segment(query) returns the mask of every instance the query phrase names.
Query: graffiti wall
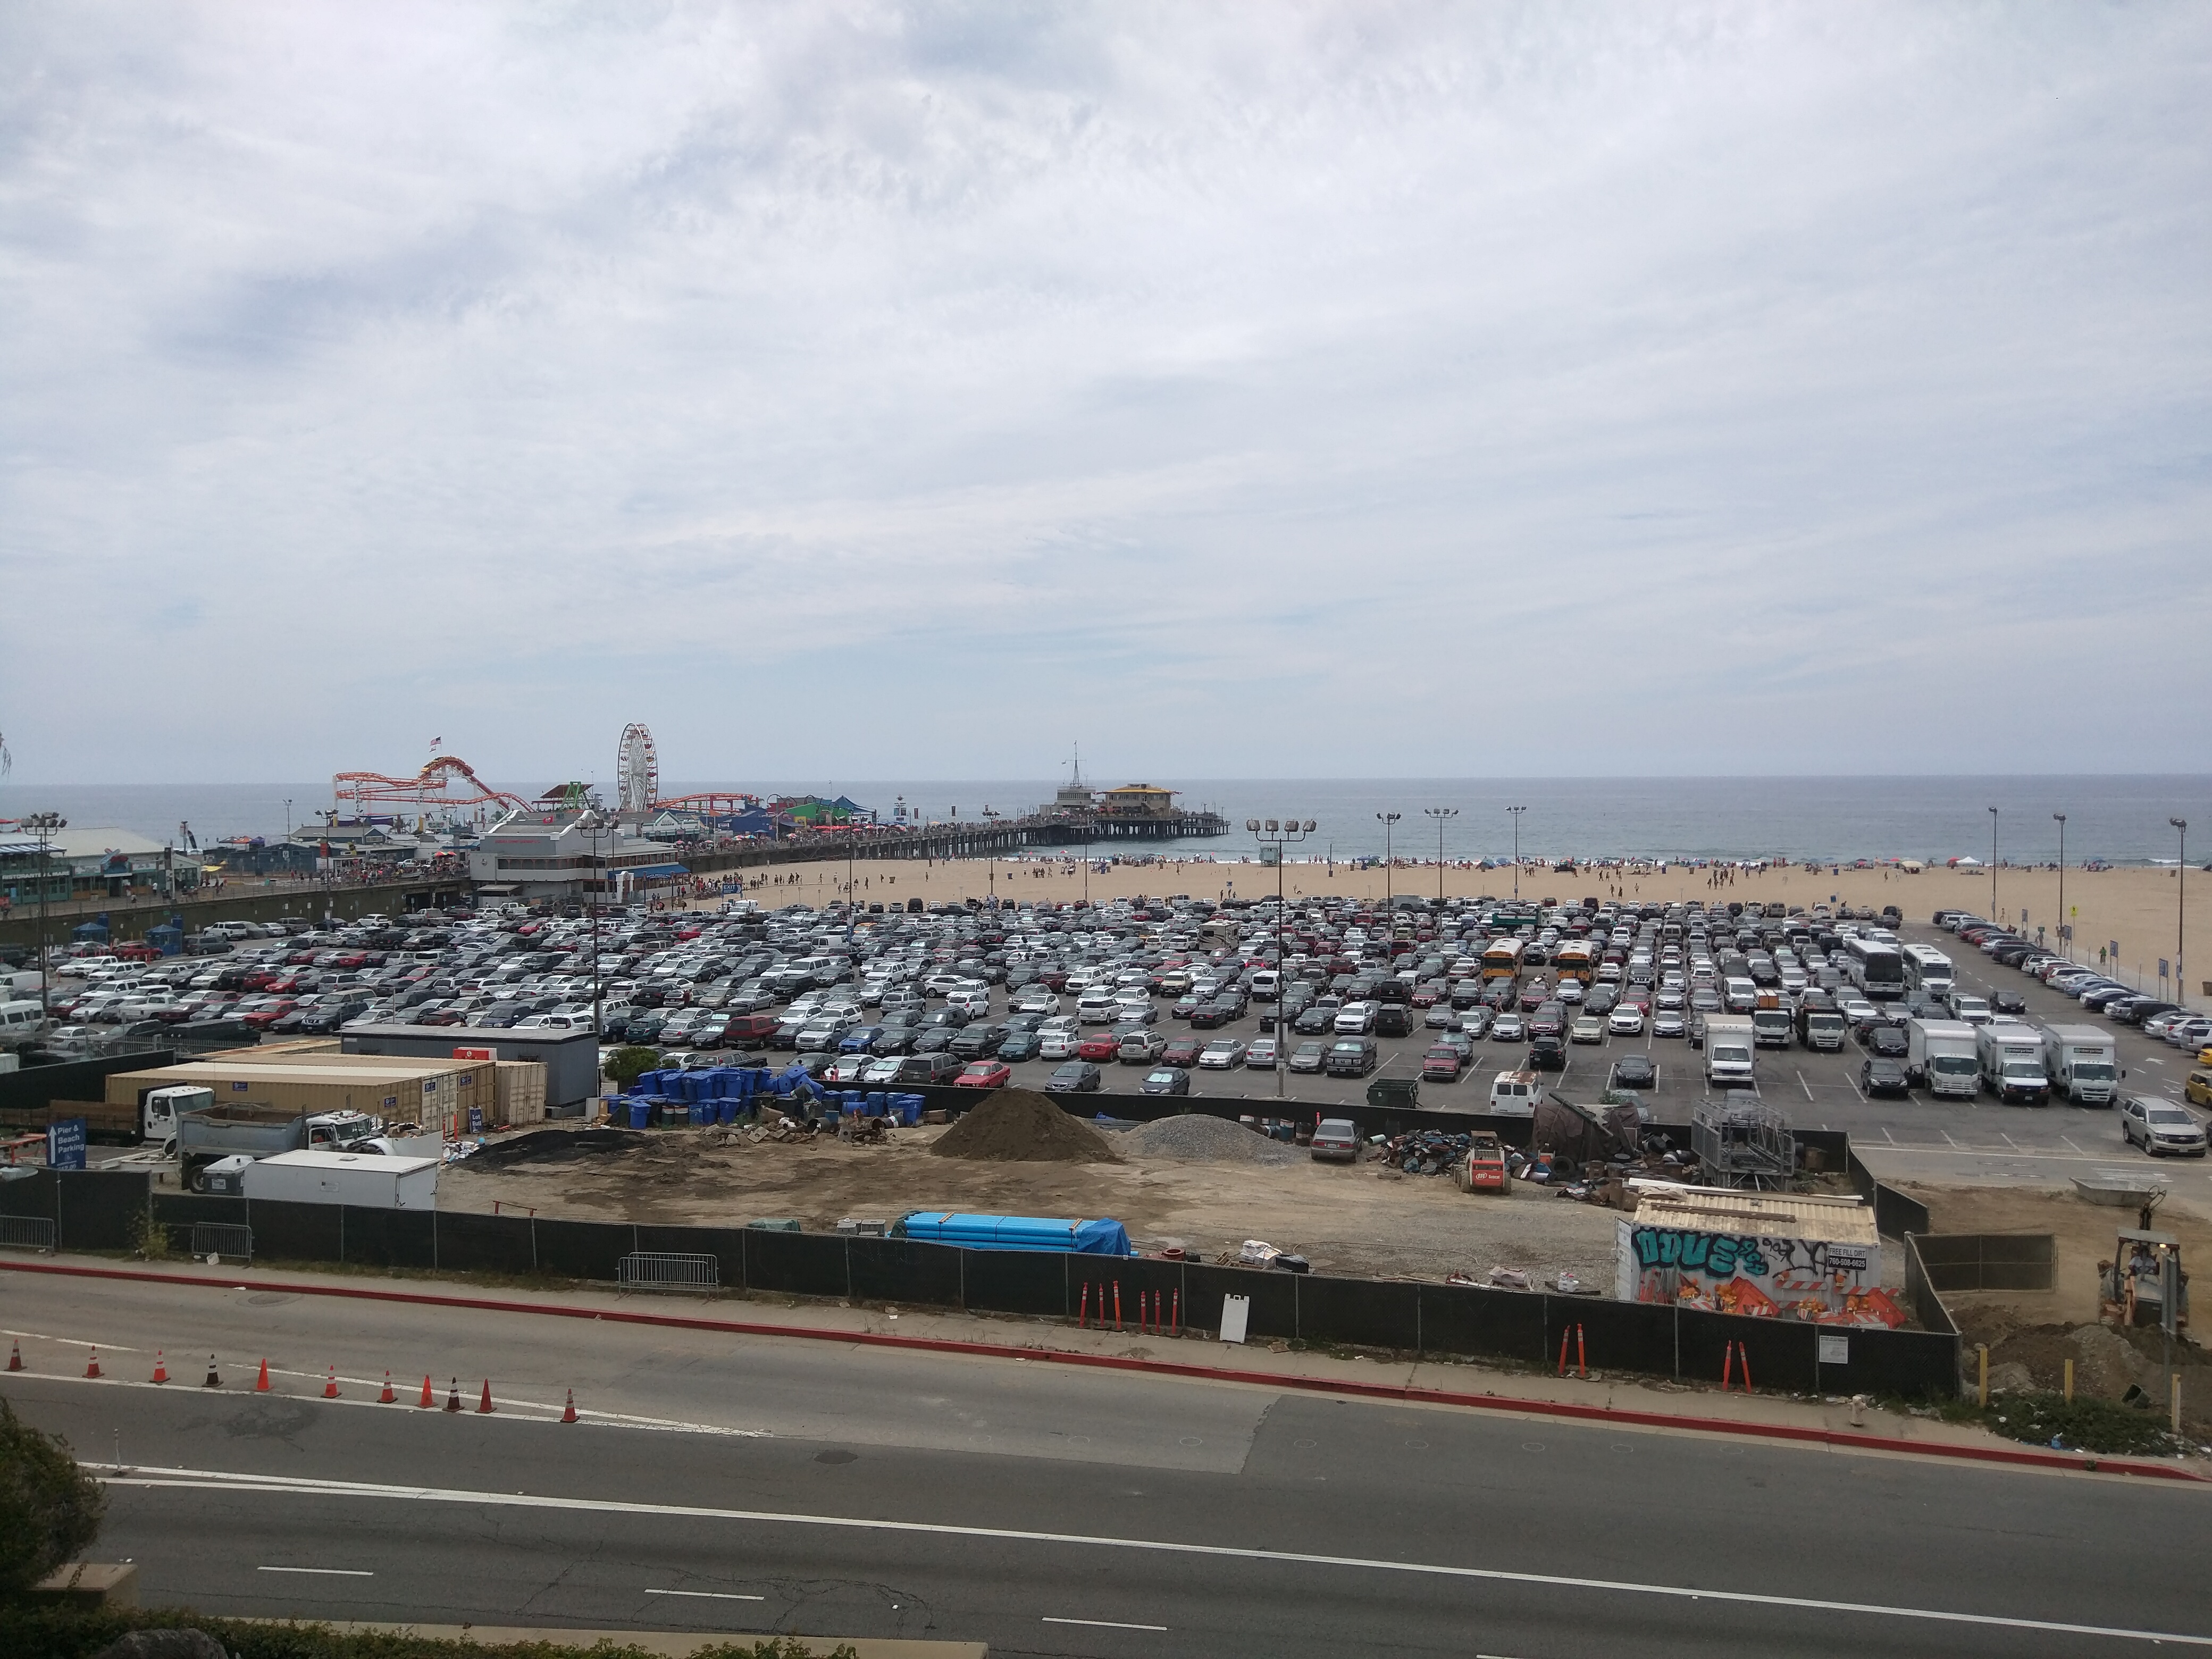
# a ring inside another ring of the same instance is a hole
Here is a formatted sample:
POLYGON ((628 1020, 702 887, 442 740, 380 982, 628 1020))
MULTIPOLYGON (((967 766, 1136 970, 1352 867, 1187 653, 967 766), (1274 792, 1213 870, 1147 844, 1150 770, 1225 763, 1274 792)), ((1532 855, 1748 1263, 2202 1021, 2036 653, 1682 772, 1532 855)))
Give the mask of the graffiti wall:
POLYGON ((1672 1304, 1709 1311, 1841 1326, 1898 1328, 1905 1316, 1893 1295, 1881 1284, 1880 1243, 1845 1243, 1657 1226, 1624 1218, 1618 1223, 1616 1297, 1624 1300, 1672 1304))

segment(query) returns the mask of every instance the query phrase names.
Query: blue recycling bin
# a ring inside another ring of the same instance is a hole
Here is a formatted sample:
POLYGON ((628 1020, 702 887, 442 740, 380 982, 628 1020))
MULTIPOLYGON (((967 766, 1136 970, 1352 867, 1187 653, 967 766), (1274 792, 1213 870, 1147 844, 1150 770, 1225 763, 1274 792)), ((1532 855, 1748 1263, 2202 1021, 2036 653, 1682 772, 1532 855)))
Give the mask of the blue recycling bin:
POLYGON ((643 1130, 649 1127, 652 1107, 648 1102, 641 1098, 631 1100, 629 1106, 629 1127, 635 1130, 643 1130))

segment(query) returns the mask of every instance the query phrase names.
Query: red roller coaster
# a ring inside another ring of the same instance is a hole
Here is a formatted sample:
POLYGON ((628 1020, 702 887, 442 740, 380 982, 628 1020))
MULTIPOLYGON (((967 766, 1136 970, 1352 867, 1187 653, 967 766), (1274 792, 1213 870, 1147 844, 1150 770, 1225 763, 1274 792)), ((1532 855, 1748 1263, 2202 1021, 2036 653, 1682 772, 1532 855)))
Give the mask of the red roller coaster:
POLYGON ((345 772, 333 775, 333 793, 337 803, 366 812, 376 807, 422 810, 492 805, 520 809, 528 805, 520 796, 487 786, 465 761, 457 757, 441 756, 433 758, 412 778, 395 778, 370 772, 345 772), (465 793, 454 793, 457 783, 465 793))

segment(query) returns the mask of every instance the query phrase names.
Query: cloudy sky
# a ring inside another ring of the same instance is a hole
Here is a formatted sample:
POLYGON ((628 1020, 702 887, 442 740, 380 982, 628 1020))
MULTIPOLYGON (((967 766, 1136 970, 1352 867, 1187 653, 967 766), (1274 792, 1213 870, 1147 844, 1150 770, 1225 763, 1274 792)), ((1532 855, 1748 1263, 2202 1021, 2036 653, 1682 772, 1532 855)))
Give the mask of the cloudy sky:
POLYGON ((18 782, 252 780, 416 766, 436 737, 497 778, 606 775, 623 722, 648 722, 673 778, 1051 776, 1075 741, 1103 772, 1222 777, 2204 769, 2212 726, 2212 10, 2202 5, 15 5, 0 12, 0 718, 18 782))

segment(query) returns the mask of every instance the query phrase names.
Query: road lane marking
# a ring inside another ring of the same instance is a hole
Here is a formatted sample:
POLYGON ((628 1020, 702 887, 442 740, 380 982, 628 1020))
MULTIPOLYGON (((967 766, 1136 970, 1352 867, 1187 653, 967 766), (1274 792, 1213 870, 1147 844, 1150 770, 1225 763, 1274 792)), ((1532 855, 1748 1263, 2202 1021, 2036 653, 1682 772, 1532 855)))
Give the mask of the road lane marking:
POLYGON ((1814 1098, 1809 1085, 1805 1079, 1802 1070, 1796 1070, 1796 1074, 1808 1101, 1811 1102, 1814 1098))
POLYGON ((259 1572, 319 1576, 332 1576, 368 1577, 375 1576, 374 1571, 332 1569, 308 1567, 270 1565, 260 1565, 256 1568, 259 1572))
POLYGON ((1164 1626, 1059 1617, 1045 1616, 1040 1621, 1057 1625, 1165 1633, 1169 1627, 1164 1626))
POLYGON ((482 1492, 178 1468, 126 1469, 125 1466, 89 1462, 111 1486, 440 1503, 466 1507, 501 1507, 794 1527, 1079 1547, 1416 1576, 1824 1613, 2212 1648, 2212 1635, 2079 1624, 2011 1616, 1528 1571, 1224 1545, 851 1516, 651 1504, 635 1501, 482 1492))
POLYGON ((697 1599, 720 1599, 756 1602, 765 1601, 764 1595, 738 1593, 726 1593, 679 1589, 647 1589, 643 1592, 649 1595, 674 1596, 697 1599))

